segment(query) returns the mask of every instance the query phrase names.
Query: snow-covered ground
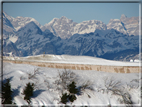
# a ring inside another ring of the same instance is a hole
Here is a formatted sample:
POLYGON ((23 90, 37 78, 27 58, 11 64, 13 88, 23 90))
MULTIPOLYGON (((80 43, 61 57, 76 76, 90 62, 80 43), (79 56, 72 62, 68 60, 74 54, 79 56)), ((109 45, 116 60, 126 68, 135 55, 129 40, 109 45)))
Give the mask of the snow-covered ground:
MULTIPOLYGON (((83 83, 89 80, 92 84, 91 86, 93 89, 93 91, 88 89, 84 89, 86 90, 80 95, 76 95, 77 99, 71 104, 69 101, 67 104, 82 106, 106 106, 110 105, 117 106, 124 105, 120 103, 123 99, 122 96, 113 94, 111 90, 106 89, 105 85, 109 85, 109 80, 117 81, 121 81, 121 82, 118 87, 118 89, 123 90, 122 94, 128 93, 131 97, 131 99, 134 105, 139 105, 140 107, 141 101, 141 94, 140 87, 141 89, 140 82, 138 82, 141 78, 139 73, 127 73, 129 74, 121 73, 111 73, 98 71, 88 70, 70 70, 75 73, 77 77, 78 78, 76 82, 78 87, 83 83)), ((56 90, 57 85, 53 84, 58 77, 57 77, 60 71, 61 74, 64 70, 65 69, 59 69, 43 67, 39 67, 26 64, 18 64, 8 63, 4 62, 3 67, 3 74, 4 79, 9 78, 11 78, 11 87, 14 93, 13 94, 13 101, 18 105, 27 105, 27 103, 24 99, 24 95, 22 95, 22 92, 24 88, 28 82, 31 82, 36 84, 36 88, 35 88, 33 97, 31 99, 31 104, 35 106, 37 105, 40 106, 45 105, 43 106, 48 106, 52 105, 56 106, 61 104, 60 102, 59 104, 61 94, 59 90, 56 90), (29 75, 33 73, 35 69, 39 69, 37 75, 36 73, 35 78, 28 79, 29 75)), ((62 57, 63 60, 66 56, 61 56, 57 58, 59 59, 62 57)), ((100 59, 96 61, 101 61, 101 59, 100 59)), ((29 58, 31 57, 27 57, 27 59, 29 58)), ((93 61, 90 63, 94 63, 93 61)))
POLYGON ((104 65, 119 66, 140 66, 140 61, 134 62, 126 62, 118 61, 108 60, 100 58, 88 56, 80 56, 64 55, 58 55, 46 54, 44 55, 37 55, 33 56, 21 57, 4 57, 4 59, 15 60, 30 61, 43 62, 58 63, 63 63, 78 64, 84 64, 99 65, 104 65))

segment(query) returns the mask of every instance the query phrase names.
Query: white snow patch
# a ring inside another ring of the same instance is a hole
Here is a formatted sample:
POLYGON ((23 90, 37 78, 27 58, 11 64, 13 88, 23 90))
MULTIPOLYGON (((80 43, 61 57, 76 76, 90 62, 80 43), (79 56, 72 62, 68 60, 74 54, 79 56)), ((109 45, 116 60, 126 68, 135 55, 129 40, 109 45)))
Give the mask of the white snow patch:
POLYGON ((9 40, 14 43, 18 40, 18 37, 14 35, 15 36, 11 36, 10 35, 9 40))

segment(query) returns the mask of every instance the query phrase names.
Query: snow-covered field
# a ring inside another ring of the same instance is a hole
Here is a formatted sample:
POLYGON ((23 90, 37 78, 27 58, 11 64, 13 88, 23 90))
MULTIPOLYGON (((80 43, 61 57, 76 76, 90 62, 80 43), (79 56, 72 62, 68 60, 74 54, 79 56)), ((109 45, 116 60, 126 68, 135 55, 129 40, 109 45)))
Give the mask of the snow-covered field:
POLYGON ((44 55, 37 55, 33 56, 21 57, 4 57, 4 59, 11 60, 15 60, 30 61, 43 62, 58 63, 63 63, 78 64, 85 64, 98 65, 102 65, 117 66, 140 66, 140 62, 139 60, 136 62, 128 62, 116 61, 108 60, 100 58, 88 56, 80 56, 64 55, 58 55, 46 54, 44 55))
MULTIPOLYGON (((122 73, 111 73, 98 71, 88 70, 71 70, 72 73, 73 71, 76 75, 77 79, 76 83, 77 87, 86 82, 89 80, 92 84, 90 85, 93 89, 94 90, 85 89, 85 91, 80 95, 76 95, 77 99, 71 104, 70 102, 66 103, 70 105, 87 106, 106 106, 110 105, 114 106, 118 106, 122 105, 124 99, 121 95, 113 94, 113 89, 111 86, 107 88, 106 88, 108 85, 110 80, 114 81, 115 82, 120 81, 120 82, 119 86, 115 86, 117 87, 117 89, 121 90, 121 94, 125 96, 126 94, 130 96, 130 100, 132 101, 134 105, 136 105, 140 106, 141 102, 141 81, 140 83, 141 78, 141 74, 137 73, 130 73, 126 74, 122 73)), ((23 90, 27 83, 30 82, 35 83, 36 87, 35 88, 33 97, 31 99, 31 104, 34 106, 38 105, 39 106, 43 106, 41 105, 48 106, 52 105, 56 106, 61 104, 60 101, 61 92, 56 89, 57 85, 53 84, 58 77, 59 72, 61 73, 65 70, 63 69, 59 69, 43 67, 39 67, 26 64, 18 64, 8 63, 4 62, 3 67, 3 79, 10 78, 11 78, 11 87, 14 93, 13 94, 13 101, 18 105, 27 105, 27 103, 24 99, 24 95, 22 95, 23 90), (34 70, 35 70, 38 69, 38 71, 34 78, 29 79, 29 74, 33 74, 34 70)))

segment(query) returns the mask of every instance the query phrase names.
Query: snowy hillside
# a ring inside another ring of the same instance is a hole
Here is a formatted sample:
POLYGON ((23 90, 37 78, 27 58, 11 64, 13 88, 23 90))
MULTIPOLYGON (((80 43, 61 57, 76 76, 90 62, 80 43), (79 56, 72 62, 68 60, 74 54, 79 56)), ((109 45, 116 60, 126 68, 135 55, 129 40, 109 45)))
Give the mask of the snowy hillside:
POLYGON ((140 66, 140 62, 139 60, 136 62, 128 62, 116 61, 108 60, 100 58, 87 56, 79 56, 63 55, 57 55, 48 54, 44 55, 38 55, 34 56, 20 57, 4 57, 4 59, 11 60, 29 61, 38 62, 43 62, 58 63, 74 64, 84 64, 97 65, 101 65, 116 66, 140 66))
MULTIPOLYGON (((127 103, 128 104, 134 104, 134 106, 140 106, 141 100, 140 86, 139 81, 140 81, 140 77, 139 73, 130 73, 126 74, 122 73, 108 73, 100 71, 75 70, 69 71, 71 70, 67 70, 67 72, 73 72, 74 74, 76 85, 78 89, 83 84, 88 84, 88 86, 83 90, 81 94, 77 94, 75 95, 77 99, 72 103, 68 102, 66 103, 70 105, 81 106, 123 106, 127 103), (110 85, 112 80, 114 84, 113 88, 111 85, 110 85)), ((27 83, 30 82, 35 84, 35 89, 31 98, 31 105, 34 106, 58 106, 63 104, 60 101, 61 94, 61 90, 58 89, 59 85, 55 84, 56 83, 55 81, 59 79, 59 73, 61 74, 66 70, 62 69, 57 69, 44 67, 40 67, 24 64, 20 64, 4 63, 3 70, 3 74, 4 79, 9 78, 11 79, 10 84, 11 82, 11 86, 13 93, 12 98, 13 96, 13 102, 20 106, 21 105, 27 105, 27 103, 24 99, 23 90, 27 83), (35 76, 30 78, 29 76, 33 74, 36 69, 37 71, 35 76)), ((62 58, 58 56, 54 59, 59 59, 62 58)), ((66 59, 71 57, 62 56, 66 59)), ((67 92, 67 90, 63 90, 63 92, 67 92)))

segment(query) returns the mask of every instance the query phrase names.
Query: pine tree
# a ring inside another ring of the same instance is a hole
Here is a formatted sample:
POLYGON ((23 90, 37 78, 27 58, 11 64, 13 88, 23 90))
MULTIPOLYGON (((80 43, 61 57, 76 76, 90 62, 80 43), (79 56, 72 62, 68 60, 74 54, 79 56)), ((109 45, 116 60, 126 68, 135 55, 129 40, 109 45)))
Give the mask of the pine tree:
POLYGON ((68 97, 67 93, 63 93, 65 94, 62 94, 61 99, 61 103, 66 104, 68 101, 68 97))
POLYGON ((28 103, 29 105, 31 101, 31 96, 33 96, 34 87, 34 83, 30 83, 30 81, 27 85, 26 83, 26 86, 23 92, 24 96, 25 94, 24 101, 25 99, 28 103))
POLYGON ((66 87, 68 87, 69 94, 65 93, 66 94, 62 94, 61 99, 61 103, 65 104, 69 101, 72 102, 77 99, 75 95, 76 94, 79 92, 77 88, 76 87, 76 83, 74 81, 66 87))
POLYGON ((2 85, 2 104, 12 104, 12 93, 13 93, 11 89, 10 79, 7 79, 5 84, 4 82, 2 85))
POLYGON ((77 99, 75 95, 73 94, 71 95, 69 95, 69 100, 72 102, 77 99))
POLYGON ((78 89, 76 87, 76 83, 73 81, 68 87, 69 92, 72 94, 77 94, 78 93, 78 89))
POLYGON ((70 91, 69 100, 72 102, 77 99, 75 95, 76 94, 79 92, 77 88, 76 87, 76 83, 73 81, 68 87, 69 93, 70 91))

